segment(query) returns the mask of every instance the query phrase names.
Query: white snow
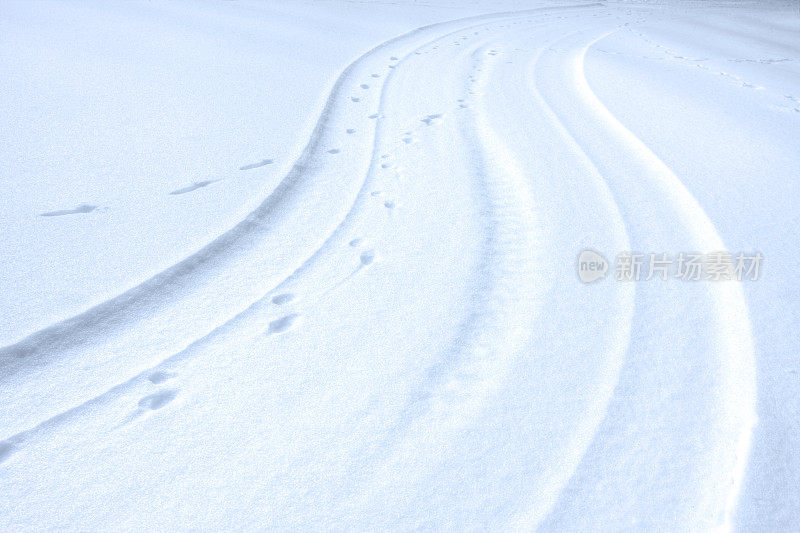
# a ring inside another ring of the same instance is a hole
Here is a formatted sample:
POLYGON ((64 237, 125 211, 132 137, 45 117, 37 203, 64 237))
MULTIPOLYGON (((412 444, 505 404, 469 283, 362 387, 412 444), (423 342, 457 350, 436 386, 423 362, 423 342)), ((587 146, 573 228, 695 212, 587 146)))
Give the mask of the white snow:
POLYGON ((521 2, 351 2, 345 1, 27 2, 7 0, 0 4, 0 258, 0 493, 0 530, 348 530, 800 531, 800 334, 800 287, 797 274, 800 231, 800 10, 790 2, 521 2), (576 257, 587 248, 613 259, 617 253, 761 252, 765 259, 758 281, 616 281, 613 276, 585 285, 576 276, 576 257))

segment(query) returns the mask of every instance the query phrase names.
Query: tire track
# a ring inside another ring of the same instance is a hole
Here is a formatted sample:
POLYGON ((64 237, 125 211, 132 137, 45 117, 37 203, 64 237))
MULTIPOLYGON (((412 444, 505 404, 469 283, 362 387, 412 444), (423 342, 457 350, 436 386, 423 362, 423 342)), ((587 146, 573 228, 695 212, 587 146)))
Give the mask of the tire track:
MULTIPOLYGON (((393 58, 393 67, 384 78, 376 116, 386 112, 385 90, 397 69, 430 43, 476 26, 459 27, 443 36, 438 31, 470 21, 480 20, 479 25, 508 18, 508 12, 436 24, 418 29, 379 45, 350 65, 338 79, 308 145, 290 173, 264 203, 241 224, 194 256, 159 275, 139 287, 84 314, 42 331, 15 345, 0 349, 0 355, 12 363, 3 377, 7 380, 28 365, 37 371, 37 380, 43 379, 41 367, 48 363, 40 359, 71 349, 71 359, 108 347, 114 329, 139 328, 136 322, 127 322, 117 315, 125 313, 128 318, 134 308, 141 307, 142 319, 156 323, 158 334, 163 337, 173 330, 163 330, 158 322, 170 323, 169 316, 161 316, 151 300, 163 285, 175 294, 195 276, 204 275, 206 284, 220 281, 208 270, 222 270, 234 260, 223 252, 231 252, 231 256, 256 255, 259 246, 252 241, 264 238, 271 228, 267 221, 271 212, 285 209, 290 197, 302 194, 302 185, 320 174, 312 170, 319 160, 325 163, 324 153, 331 140, 349 119, 336 116, 337 110, 353 85, 363 91, 360 80, 376 68, 369 61, 389 54, 390 49, 402 59, 393 58), (433 40, 411 45, 411 49, 404 54, 397 52, 397 44, 408 40, 418 43, 419 37, 434 34, 433 40), (251 245, 238 250, 240 239, 250 240, 251 245), (220 262, 214 265, 209 255, 220 258, 220 262)), ((379 119, 372 128, 370 163, 358 190, 340 222, 311 255, 275 284, 264 288, 261 294, 241 311, 221 322, 209 323, 210 331, 196 337, 181 329, 178 341, 159 346, 162 356, 154 364, 144 365, 137 361, 132 374, 126 381, 120 382, 117 372, 107 372, 113 380, 106 388, 95 392, 66 410, 61 406, 45 420, 26 425, 15 421, 21 430, 5 438, 17 451, 85 414, 148 387, 154 373, 175 371, 177 366, 219 339, 268 310, 272 295, 281 292, 296 279, 310 276, 312 270, 320 268, 320 258, 341 246, 353 214, 368 198, 366 194, 380 165, 378 142, 381 123, 379 119), (178 349, 167 355, 169 345, 178 349)), ((113 350, 115 361, 122 361, 147 347, 123 338, 113 350)), ((273 333, 282 332, 296 320, 297 314, 291 313, 282 317, 275 317, 267 330, 273 333)), ((146 330, 135 334, 140 341, 158 346, 146 330)), ((65 366, 60 363, 51 371, 62 372, 65 366)), ((75 384, 69 382, 65 390, 72 391, 75 384)), ((55 403, 56 394, 46 400, 55 403)), ((170 294, 157 296, 168 300, 170 294)), ((327 291, 323 284, 318 293, 327 291)), ((217 295, 223 290, 216 287, 217 295)), ((158 356, 151 354, 151 361, 158 356)))
MULTIPOLYGON (((640 491, 635 500, 619 502, 618 525, 656 523, 680 528, 712 527, 729 528, 748 454, 750 435, 755 422, 754 408, 755 396, 753 356, 747 311, 740 287, 732 282, 689 287, 681 293, 666 293, 651 284, 637 294, 637 312, 634 328, 634 342, 609 412, 582 464, 553 514, 542 527, 590 528, 594 520, 602 521, 604 517, 588 517, 577 508, 591 500, 587 481, 612 474, 621 483, 636 483, 640 491), (610 465, 614 457, 638 457, 642 452, 633 448, 642 445, 651 449, 652 459, 639 459, 648 463, 677 456, 690 457, 693 464, 704 464, 705 475, 698 479, 692 470, 671 470, 665 465, 651 464, 654 471, 663 472, 664 481, 653 486, 638 477, 643 466, 610 465), (673 389, 688 398, 705 397, 707 390, 697 384, 708 380, 717 399, 702 406, 695 405, 692 413, 661 414, 660 426, 650 427, 636 421, 659 420, 648 405, 655 401, 653 396, 673 389), (701 339, 665 341, 663 334, 646 322, 661 311, 665 327, 678 329, 687 316, 709 324, 701 339), (673 514, 656 518, 644 503, 648 498, 642 495, 652 491, 652 500, 665 502, 665 490, 682 492, 675 505, 658 507, 673 514), (626 422, 636 428, 637 437, 620 443, 620 433, 626 422), (684 443, 690 428, 696 436, 692 444, 684 443), (642 365, 652 358, 659 364, 646 370, 642 365), (718 448, 730 442, 734 443, 732 451, 718 448)), ((580 35, 562 40, 567 56, 551 54, 547 72, 555 75, 536 79, 550 103, 589 156, 601 168, 620 203, 635 248, 645 250, 698 250, 705 253, 726 249, 703 209, 665 164, 609 112, 591 91, 582 69, 587 51, 610 33, 588 37, 580 35), (641 209, 644 204, 653 209, 656 200, 663 203, 655 218, 641 209), (565 108, 563 90, 577 107, 565 108), (556 99, 555 86, 561 93, 556 99)), ((596 501, 602 502, 616 492, 612 490, 596 501)))

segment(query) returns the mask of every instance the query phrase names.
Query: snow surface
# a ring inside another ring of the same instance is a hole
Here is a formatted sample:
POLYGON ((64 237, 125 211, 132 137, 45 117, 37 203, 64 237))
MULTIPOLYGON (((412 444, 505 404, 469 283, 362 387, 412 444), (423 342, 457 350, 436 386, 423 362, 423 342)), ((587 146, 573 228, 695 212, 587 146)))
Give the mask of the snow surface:
POLYGON ((435 0, 428 2, 0 2, 0 218, 3 270, 0 276, 0 530, 382 529, 595 531, 800 531, 800 281, 800 7, 790 2, 463 2, 435 0), (761 280, 750 282, 579 282, 574 259, 585 248, 616 252, 760 252, 765 258, 761 280))

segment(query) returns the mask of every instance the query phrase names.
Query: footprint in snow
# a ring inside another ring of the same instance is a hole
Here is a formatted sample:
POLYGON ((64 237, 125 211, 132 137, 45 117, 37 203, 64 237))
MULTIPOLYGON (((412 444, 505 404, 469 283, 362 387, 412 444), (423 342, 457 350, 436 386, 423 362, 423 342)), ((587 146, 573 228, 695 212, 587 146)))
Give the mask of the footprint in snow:
POLYGON ((359 237, 354 239, 349 242, 349 246, 354 247, 358 247, 363 241, 363 239, 359 237))
POLYGON ((204 181, 196 182, 186 187, 179 189, 173 191, 168 194, 172 195, 180 195, 188 193, 207 186, 216 182, 220 180, 206 180, 204 181))
POLYGON ((369 250, 361 253, 360 256, 360 261, 362 266, 368 266, 374 262, 375 258, 375 250, 369 250))
POLYGON ((356 130, 351 128, 349 129, 347 129, 346 132, 348 134, 352 134, 356 132, 356 130))
POLYGON ((14 451, 14 445, 8 442, 0 442, 0 463, 4 462, 14 451))
POLYGON ((160 384, 164 382, 177 376, 177 374, 171 372, 165 371, 156 371, 151 374, 148 378, 153 384, 160 384))
POLYGON ((240 167, 239 170, 244 171, 253 169, 268 165, 273 164, 274 160, 272 159, 265 159, 261 161, 256 163, 254 163, 245 165, 240 167))
POLYGON ((77 214, 83 214, 90 213, 95 210, 96 210, 98 206, 87 204, 80 204, 72 209, 63 210, 59 210, 42 213, 38 216, 47 217, 52 217, 68 215, 77 214))
POLYGON ((290 329, 300 315, 298 314, 291 314, 275 320, 270 323, 268 328, 267 335, 275 334, 279 334, 284 332, 290 329))
POLYGON ((374 74, 371 74, 371 77, 375 78, 379 78, 380 76, 380 75, 376 73, 372 73, 374 74))
POLYGON ((360 98, 356 97, 351 97, 351 99, 352 101, 358 103, 356 102, 360 102, 360 98))
POLYGON ((341 152, 341 150, 339 149, 332 149, 328 150, 328 153, 333 154, 337 154, 341 152))
POLYGON ((141 409, 157 410, 162 408, 171 402, 177 395, 178 391, 175 389, 166 389, 147 396, 139 400, 138 405, 141 409))
POLYGON ((361 84, 360 86, 361 88, 367 90, 365 89, 369 89, 369 85, 367 84, 361 84))
POLYGON ((393 201, 385 201, 384 204, 385 207, 390 210, 395 208, 395 202, 393 201))
POLYGON ((272 302, 277 305, 282 305, 292 301, 296 297, 290 293, 284 293, 275 296, 272 298, 272 302))
POLYGON ((442 114, 433 114, 421 119, 421 123, 422 122, 429 126, 440 123, 441 121, 442 114))

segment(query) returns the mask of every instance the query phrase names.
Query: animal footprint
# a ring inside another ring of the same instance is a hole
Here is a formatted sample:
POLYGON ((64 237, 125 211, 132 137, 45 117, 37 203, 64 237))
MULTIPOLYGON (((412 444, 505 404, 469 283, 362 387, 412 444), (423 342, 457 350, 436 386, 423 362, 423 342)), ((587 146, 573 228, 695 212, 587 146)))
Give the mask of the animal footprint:
POLYGON ((14 451, 14 445, 8 442, 0 442, 0 463, 4 462, 14 451))
POLYGON ((361 253, 360 257, 360 261, 363 266, 367 266, 373 263, 375 258, 375 254, 374 250, 369 250, 361 253))
POLYGON ((333 154, 337 154, 341 152, 341 150, 339 149, 332 149, 328 150, 328 153, 333 154))
POLYGON ((177 374, 165 371, 156 371, 151 374, 148 378, 153 384, 160 384, 170 379, 174 378, 177 374))
POLYGON ((356 132, 356 130, 351 128, 349 129, 347 129, 346 132, 348 134, 352 134, 356 132))
POLYGON ((361 238, 355 238, 349 242, 349 246, 354 247, 358 247, 363 241, 363 239, 361 238))
POLYGON ((272 164, 274 161, 271 159, 266 159, 259 162, 246 165, 243 166, 239 168, 239 170, 244 171, 253 169, 272 164))
POLYGON ((267 333, 269 335, 282 333, 290 329, 300 315, 298 314, 291 314, 270 322, 269 327, 267 333))
POLYGON ((351 97, 351 100, 354 102, 360 102, 360 98, 356 97, 351 97))
POLYGON ((362 84, 359 86, 363 89, 369 89, 369 85, 367 84, 362 84))
POLYGON ((45 217, 51 217, 68 215, 75 214, 82 214, 89 213, 97 209, 97 206, 88 204, 80 204, 73 209, 65 210, 60 210, 41 213, 40 216, 45 217))
POLYGON ((441 121, 442 114, 433 114, 421 119, 421 123, 422 122, 429 126, 440 123, 441 121))
POLYGON ((395 202, 393 201, 385 201, 384 204, 385 207, 391 210, 395 208, 395 202))
POLYGON ((193 184, 183 188, 175 190, 169 193, 171 195, 179 195, 188 193, 207 186, 219 180, 204 180, 206 181, 197 182, 193 183, 193 184))
POLYGON ((284 293, 276 296, 272 298, 272 302, 277 305, 282 305, 291 301, 296 297, 290 293, 284 293))
POLYGON ((172 401, 177 395, 178 390, 172 389, 167 389, 147 396, 139 400, 138 406, 143 409, 156 410, 162 408, 172 401))

